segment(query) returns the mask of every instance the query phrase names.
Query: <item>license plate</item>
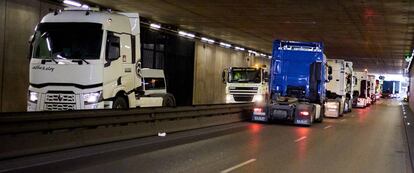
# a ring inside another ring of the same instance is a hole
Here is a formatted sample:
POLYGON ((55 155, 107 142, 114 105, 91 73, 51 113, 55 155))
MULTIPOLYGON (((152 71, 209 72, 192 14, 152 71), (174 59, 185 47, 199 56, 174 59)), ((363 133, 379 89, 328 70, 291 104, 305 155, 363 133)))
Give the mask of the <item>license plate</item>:
POLYGON ((309 124, 309 121, 307 120, 296 120, 296 122, 294 123, 299 124, 309 124))
POLYGON ((264 116, 253 116, 253 120, 256 121, 267 121, 266 117, 264 116))

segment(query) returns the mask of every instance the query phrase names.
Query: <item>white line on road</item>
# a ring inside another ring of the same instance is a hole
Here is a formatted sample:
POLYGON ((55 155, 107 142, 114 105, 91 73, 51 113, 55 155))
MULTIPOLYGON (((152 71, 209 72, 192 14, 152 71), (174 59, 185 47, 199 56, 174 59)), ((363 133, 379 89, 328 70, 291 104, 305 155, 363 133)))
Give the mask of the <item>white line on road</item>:
POLYGON ((324 130, 331 128, 333 126, 329 125, 323 128, 326 129, 324 130))
POLYGON ((257 160, 255 159, 251 159, 249 160, 234 166, 225 170, 221 171, 221 173, 227 173, 232 171, 236 169, 246 165, 255 161, 257 160))
POLYGON ((300 138, 295 140, 294 142, 296 143, 303 140, 307 138, 308 137, 304 136, 300 138))
POLYGON ((347 120, 346 119, 342 119, 339 121, 343 122, 347 120))

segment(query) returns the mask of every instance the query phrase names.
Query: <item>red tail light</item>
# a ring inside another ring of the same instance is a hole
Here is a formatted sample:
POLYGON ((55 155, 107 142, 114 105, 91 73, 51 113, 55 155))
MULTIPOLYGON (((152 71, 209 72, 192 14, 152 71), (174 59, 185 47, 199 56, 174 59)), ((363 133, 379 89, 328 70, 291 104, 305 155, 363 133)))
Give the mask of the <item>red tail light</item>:
POLYGON ((254 108, 254 112, 256 113, 260 113, 264 111, 263 110, 262 108, 254 108))
POLYGON ((305 116, 309 116, 309 112, 307 111, 302 111, 301 110, 300 115, 305 116))

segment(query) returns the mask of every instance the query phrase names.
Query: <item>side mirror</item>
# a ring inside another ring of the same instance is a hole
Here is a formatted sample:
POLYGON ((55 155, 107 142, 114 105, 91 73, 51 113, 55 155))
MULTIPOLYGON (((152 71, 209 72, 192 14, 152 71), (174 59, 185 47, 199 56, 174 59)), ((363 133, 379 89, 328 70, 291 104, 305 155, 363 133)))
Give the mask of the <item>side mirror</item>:
POLYGON ((268 82, 270 77, 269 78, 269 73, 268 72, 264 72, 264 78, 263 76, 264 82, 268 82))
POLYGON ((27 59, 31 59, 33 51, 33 44, 35 36, 36 35, 31 35, 28 41, 29 45, 29 52, 27 56, 27 59))
POLYGON ((225 85, 226 83, 226 70, 223 70, 222 73, 222 81, 225 85))

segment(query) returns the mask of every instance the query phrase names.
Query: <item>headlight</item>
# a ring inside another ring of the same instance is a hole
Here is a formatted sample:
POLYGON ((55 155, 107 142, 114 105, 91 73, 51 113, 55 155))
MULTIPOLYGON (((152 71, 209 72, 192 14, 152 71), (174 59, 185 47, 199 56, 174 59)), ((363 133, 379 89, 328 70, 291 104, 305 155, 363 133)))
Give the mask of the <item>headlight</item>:
POLYGON ((38 97, 39 93, 31 91, 29 91, 29 95, 28 98, 29 96, 29 101, 33 103, 37 103, 38 99, 38 97))
POLYGON ((226 102, 228 102, 232 101, 233 97, 232 95, 226 95, 226 102))
POLYGON ((254 95, 253 101, 256 102, 262 102, 264 99, 263 95, 254 95))
POLYGON ((100 91, 98 92, 83 94, 83 100, 85 104, 90 104, 97 103, 101 101, 102 101, 102 92, 100 91))

